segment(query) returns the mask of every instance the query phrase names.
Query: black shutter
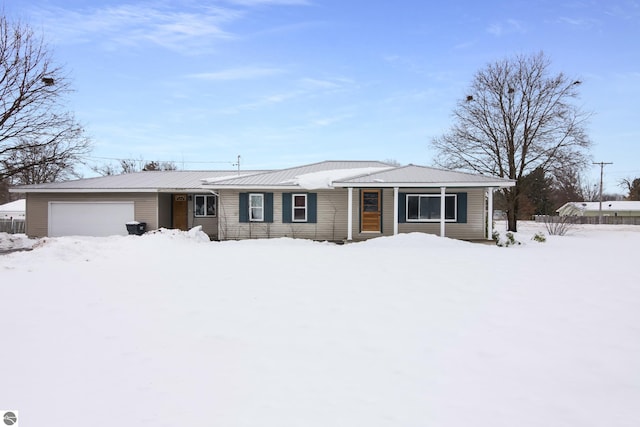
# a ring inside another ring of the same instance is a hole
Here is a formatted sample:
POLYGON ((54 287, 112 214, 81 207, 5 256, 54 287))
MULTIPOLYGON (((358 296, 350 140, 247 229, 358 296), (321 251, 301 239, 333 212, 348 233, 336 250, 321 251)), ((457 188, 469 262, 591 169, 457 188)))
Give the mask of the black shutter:
POLYGON ((249 222, 249 193, 239 193, 239 222, 244 223, 249 222))
POLYGON ((457 193, 457 223, 467 223, 467 193, 457 193))
POLYGON ((282 223, 292 223, 292 193, 282 193, 282 223))
POLYGON ((406 193, 399 192, 398 195, 398 223, 406 223, 406 193))
POLYGON ((264 221, 270 223, 274 222, 273 221, 273 193, 264 193, 264 221))
POLYGON ((308 208, 307 217, 307 223, 317 223, 317 193, 309 193, 307 196, 307 210, 308 208))

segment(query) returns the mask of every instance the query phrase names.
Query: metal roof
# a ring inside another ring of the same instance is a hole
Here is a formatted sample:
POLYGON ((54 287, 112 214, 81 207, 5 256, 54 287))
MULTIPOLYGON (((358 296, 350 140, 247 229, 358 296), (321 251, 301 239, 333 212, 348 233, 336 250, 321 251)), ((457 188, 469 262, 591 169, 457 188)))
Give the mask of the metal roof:
POLYGON ((301 179, 322 176, 332 187, 423 187, 427 186, 468 187, 504 187, 516 185, 514 181, 505 179, 414 165, 395 167, 387 163, 376 161, 325 161, 317 163, 279 170, 269 171, 151 171, 74 180, 70 181, 14 187, 9 191, 19 193, 42 192, 188 192, 222 188, 256 189, 263 188, 302 188, 301 179))
MULTIPOLYGON (((51 183, 27 185, 12 188, 11 192, 110 192, 127 191, 150 192, 202 190, 202 180, 209 178, 216 178, 238 176, 238 171, 144 171, 133 173, 98 177, 51 183)), ((265 171, 242 171, 242 174, 253 173, 261 173, 265 171)))
POLYGON ((501 178, 434 168, 410 164, 410 165, 398 167, 391 169, 358 176, 334 182, 334 186, 343 187, 374 186, 381 187, 397 186, 412 187, 425 186, 425 184, 436 186, 492 186, 505 187, 515 185, 515 181, 501 178))
POLYGON ((353 175, 358 175, 357 169, 370 168, 389 168, 393 166, 384 162, 374 161, 324 161, 316 163, 281 170, 271 171, 253 175, 214 181, 208 184, 210 186, 220 188, 229 187, 233 188, 286 187, 298 187, 294 180, 300 176, 319 172, 335 170, 354 170, 353 175))

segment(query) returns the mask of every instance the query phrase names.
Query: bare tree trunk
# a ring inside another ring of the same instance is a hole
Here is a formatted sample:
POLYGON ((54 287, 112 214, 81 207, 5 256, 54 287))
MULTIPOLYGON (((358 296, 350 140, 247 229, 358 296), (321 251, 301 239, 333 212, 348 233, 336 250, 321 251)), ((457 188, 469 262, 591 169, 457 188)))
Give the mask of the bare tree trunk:
POLYGON ((517 221, 519 210, 519 195, 520 191, 518 186, 517 186, 505 191, 506 193, 507 213, 508 231, 517 232, 517 221))

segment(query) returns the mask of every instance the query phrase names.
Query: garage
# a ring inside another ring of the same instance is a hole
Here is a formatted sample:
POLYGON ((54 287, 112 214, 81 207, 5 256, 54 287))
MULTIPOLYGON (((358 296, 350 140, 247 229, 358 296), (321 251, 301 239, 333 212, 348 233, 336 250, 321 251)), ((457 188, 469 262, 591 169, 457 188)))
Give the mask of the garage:
POLYGON ((63 202, 53 201, 49 203, 48 228, 48 235, 53 237, 74 235, 95 236, 127 235, 126 223, 134 220, 134 201, 77 202, 63 202))

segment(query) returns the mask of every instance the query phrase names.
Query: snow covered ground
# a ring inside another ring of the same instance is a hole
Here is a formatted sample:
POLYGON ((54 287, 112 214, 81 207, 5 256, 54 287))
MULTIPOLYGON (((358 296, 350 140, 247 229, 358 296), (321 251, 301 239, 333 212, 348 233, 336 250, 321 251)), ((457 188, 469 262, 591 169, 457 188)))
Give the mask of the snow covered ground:
POLYGON ((140 236, 97 238, 49 238, 36 241, 0 234, 0 251, 18 247, 34 249, 0 255, 0 337, 0 408, 18 410, 23 426, 166 426, 279 427, 432 426, 447 427, 640 426, 640 227, 579 226, 563 237, 550 236, 545 244, 530 239, 543 225, 520 223, 519 246, 506 248, 413 234, 343 245, 286 239, 233 242, 209 242, 201 232, 164 231, 140 236))

